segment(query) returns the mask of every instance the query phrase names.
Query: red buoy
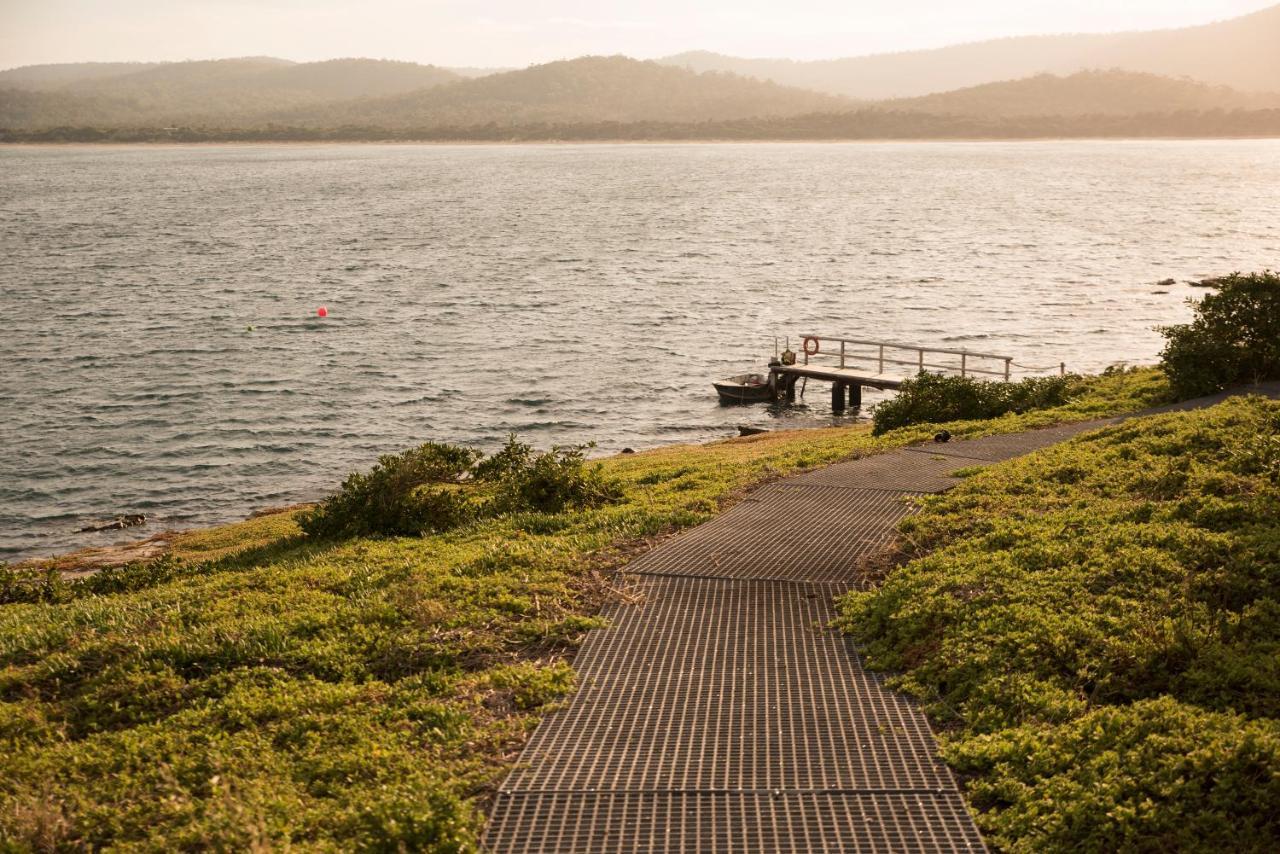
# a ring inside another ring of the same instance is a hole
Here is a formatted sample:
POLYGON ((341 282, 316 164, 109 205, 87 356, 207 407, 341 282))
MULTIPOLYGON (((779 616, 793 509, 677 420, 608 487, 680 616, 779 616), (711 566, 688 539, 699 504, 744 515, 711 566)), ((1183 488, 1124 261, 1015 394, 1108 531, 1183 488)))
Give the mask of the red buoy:
POLYGON ((328 316, 328 310, 326 306, 320 306, 317 310, 317 315, 322 318, 328 316))

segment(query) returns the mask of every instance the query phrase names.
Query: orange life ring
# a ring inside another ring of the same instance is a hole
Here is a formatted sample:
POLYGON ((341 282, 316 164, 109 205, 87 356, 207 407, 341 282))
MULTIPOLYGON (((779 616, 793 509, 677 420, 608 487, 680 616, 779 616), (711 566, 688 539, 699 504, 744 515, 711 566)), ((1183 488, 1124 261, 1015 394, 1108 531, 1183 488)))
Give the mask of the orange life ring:
POLYGON ((819 339, 811 337, 804 338, 803 348, 806 355, 810 356, 817 355, 820 351, 820 344, 819 339), (810 346, 812 343, 812 349, 810 346))

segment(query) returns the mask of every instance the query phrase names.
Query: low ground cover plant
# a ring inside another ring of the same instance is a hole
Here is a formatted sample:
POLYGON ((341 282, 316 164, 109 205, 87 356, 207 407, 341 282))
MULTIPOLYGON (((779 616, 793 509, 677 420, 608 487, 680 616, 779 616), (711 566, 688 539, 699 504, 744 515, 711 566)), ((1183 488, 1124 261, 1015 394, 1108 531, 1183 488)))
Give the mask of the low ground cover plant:
MULTIPOLYGON (((499 495, 494 481, 508 484, 520 507, 444 531, 408 536, 303 536, 294 511, 175 537, 169 561, 74 580, 12 567, 0 579, 0 850, 174 849, 475 850, 487 800, 540 716, 572 690, 575 675, 565 663, 618 582, 608 571, 652 539, 705 520, 750 485, 781 475, 929 438, 928 428, 908 428, 878 437, 859 427, 773 433, 700 446, 663 448, 602 461, 601 478, 618 488, 617 498, 574 508, 557 486, 578 469, 570 454, 542 460, 518 446, 481 461, 500 472, 482 472, 484 499, 499 495)), ((1092 380, 1088 393, 1057 409, 948 426, 957 436, 1005 432, 1141 408, 1166 387, 1157 371, 1092 380)), ((596 496, 597 483, 571 486, 596 496)))
POLYGON ((1204 282, 1206 286, 1217 289, 1199 301, 1189 300, 1196 313, 1191 323, 1163 328, 1166 345, 1161 357, 1163 369, 1177 395, 1184 399, 1211 394, 1233 385, 1280 379, 1280 275, 1268 271, 1246 275, 1236 274, 1204 282))
POLYGON ((929 500, 901 529, 906 562, 874 590, 850 594, 842 603, 841 626, 863 644, 873 667, 896 672, 895 685, 920 699, 945 730, 944 756, 969 777, 969 794, 995 847, 1012 851, 1271 850, 1280 835, 1280 402, 1238 398, 1210 409, 1128 421, 1023 459, 981 470, 951 492, 929 500))

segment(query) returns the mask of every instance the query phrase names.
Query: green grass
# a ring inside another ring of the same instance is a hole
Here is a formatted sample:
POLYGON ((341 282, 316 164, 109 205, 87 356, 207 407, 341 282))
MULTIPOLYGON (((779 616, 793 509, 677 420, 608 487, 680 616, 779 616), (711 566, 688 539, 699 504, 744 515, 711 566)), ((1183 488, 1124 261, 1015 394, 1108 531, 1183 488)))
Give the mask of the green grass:
MULTIPOLYGON (((866 427, 783 432, 690 447, 674 447, 604 460, 607 475, 620 481, 625 494, 618 504, 558 514, 521 513, 426 537, 313 542, 301 536, 290 513, 180 536, 168 561, 66 583, 53 573, 0 570, 0 654, 0 850, 295 847, 310 850, 474 850, 488 794, 510 767, 530 728, 573 689, 574 675, 565 663, 619 582, 610 571, 654 539, 707 519, 752 484, 774 477, 928 438, 933 428, 924 425, 873 438, 866 427)), ((1093 379, 1066 408, 948 426, 957 436, 1005 432, 1141 408, 1168 394, 1160 374, 1149 371, 1093 379)))
POLYGON ((879 589, 851 594, 842 602, 840 624, 865 647, 871 666, 897 672, 893 685, 920 699, 946 732, 944 755, 964 776, 981 825, 997 848, 1013 851, 1272 850, 1280 838, 1280 403, 1249 397, 1199 411, 1129 421, 1023 459, 979 470, 953 491, 926 501, 922 513, 902 525, 905 564, 890 572, 879 589))

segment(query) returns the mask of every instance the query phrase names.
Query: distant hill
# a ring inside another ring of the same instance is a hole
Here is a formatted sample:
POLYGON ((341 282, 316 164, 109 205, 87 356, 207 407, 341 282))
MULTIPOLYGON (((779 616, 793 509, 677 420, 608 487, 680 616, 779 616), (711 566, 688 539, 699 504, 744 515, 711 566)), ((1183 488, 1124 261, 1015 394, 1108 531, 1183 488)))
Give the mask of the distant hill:
POLYGON ((1130 115, 1218 110, 1252 110, 1280 108, 1280 94, 1243 93, 1224 86, 1212 86, 1187 79, 1175 79, 1147 73, 1111 70, 1082 72, 1065 77, 1043 74, 1021 80, 992 83, 939 94, 877 102, 875 108, 928 114, 978 117, 1130 115))
POLYGON ((451 66, 445 69, 465 78, 475 78, 518 70, 510 67, 463 67, 451 66))
POLYGON ((672 56, 659 61, 697 71, 726 71, 858 99, 880 99, 917 96, 1044 73, 1068 75, 1088 69, 1115 68, 1197 80, 1249 92, 1280 91, 1280 5, 1235 19, 1185 29, 1098 35, 1068 35, 1010 38, 929 50, 808 62, 774 59, 746 59, 699 51, 672 56))
POLYGON ((89 62, 33 65, 0 71, 0 88, 18 88, 39 91, 61 88, 83 82, 107 79, 131 74, 156 67, 160 63, 114 63, 89 62))
POLYGON ((79 64, 67 66, 33 66, 0 73, 0 125, 11 127, 35 127, 56 124, 117 126, 140 123, 178 124, 196 122, 231 124, 262 121, 272 113, 281 113, 319 103, 395 95, 460 80, 460 76, 441 68, 411 63, 364 59, 343 59, 310 63, 295 63, 272 58, 233 59, 151 64, 79 64))
POLYGON ((517 71, 495 74, 396 97, 360 100, 300 110, 280 117, 283 122, 312 126, 352 124, 390 128, 587 121, 625 122, 642 121, 690 122, 755 117, 773 117, 849 109, 854 105, 845 99, 721 73, 700 74, 647 61, 641 61, 620 56, 596 57, 546 63, 517 71))
POLYGON ((862 102, 726 73, 704 73, 616 56, 580 58, 469 79, 430 66, 357 60, 301 64, 259 59, 149 66, 120 74, 118 69, 79 69, 56 86, 47 72, 35 87, 0 89, 0 140, 421 139, 818 139, 1017 138, 1103 136, 1280 136, 1280 94, 1243 93, 1228 87, 1121 70, 1081 72, 1066 76, 1043 74, 913 98, 862 102))

